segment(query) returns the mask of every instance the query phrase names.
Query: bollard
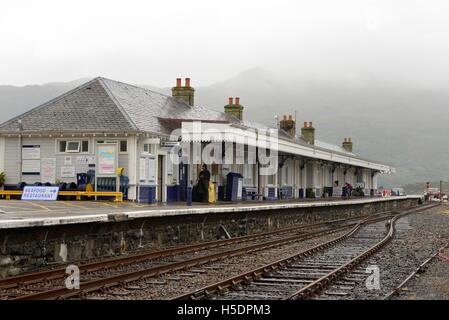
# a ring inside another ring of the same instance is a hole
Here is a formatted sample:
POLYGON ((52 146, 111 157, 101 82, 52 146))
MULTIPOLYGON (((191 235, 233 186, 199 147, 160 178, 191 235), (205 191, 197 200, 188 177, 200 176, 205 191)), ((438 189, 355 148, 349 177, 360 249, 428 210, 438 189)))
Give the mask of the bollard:
POLYGON ((192 188, 193 187, 189 186, 187 188, 187 205, 190 206, 192 205, 192 188))

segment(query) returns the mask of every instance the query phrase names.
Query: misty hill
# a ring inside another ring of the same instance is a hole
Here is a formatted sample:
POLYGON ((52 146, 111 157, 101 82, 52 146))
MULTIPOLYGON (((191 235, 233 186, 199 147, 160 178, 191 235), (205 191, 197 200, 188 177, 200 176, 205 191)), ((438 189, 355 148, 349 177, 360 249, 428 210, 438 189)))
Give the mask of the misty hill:
POLYGON ((42 85, 29 85, 21 87, 6 85, 0 85, 0 123, 1 123, 9 119, 43 103, 65 92, 70 90, 83 83, 89 80, 89 77, 68 82, 55 82, 42 85))
MULTIPOLYGON (((204 87, 196 87, 196 104, 204 105, 216 110, 222 110, 229 96, 239 96, 244 109, 244 118, 275 125, 274 115, 293 114, 297 111, 298 129, 303 121, 313 121, 316 131, 317 138, 331 143, 340 144, 344 137, 353 137, 355 152, 370 159, 382 161, 395 166, 398 170, 394 176, 383 178, 381 182, 389 187, 422 181, 446 179, 449 174, 449 163, 447 159, 449 152, 449 125, 448 94, 442 90, 407 87, 368 77, 337 79, 332 80, 310 76, 296 76, 282 77, 262 69, 250 69, 230 79, 204 87)), ((64 92, 85 81, 85 79, 66 83, 55 83, 38 86, 15 87, 9 86, 0 86, 0 122, 4 121, 64 92)), ((144 87, 170 94, 170 88, 144 87)))

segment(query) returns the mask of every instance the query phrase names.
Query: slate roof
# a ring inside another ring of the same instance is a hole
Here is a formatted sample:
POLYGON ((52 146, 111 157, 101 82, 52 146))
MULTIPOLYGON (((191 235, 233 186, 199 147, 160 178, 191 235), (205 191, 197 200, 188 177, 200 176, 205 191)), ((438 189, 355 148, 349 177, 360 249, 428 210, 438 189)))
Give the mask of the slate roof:
MULTIPOLYGON (((22 132, 68 132, 72 133, 81 132, 145 132, 157 134, 170 134, 172 130, 179 126, 181 121, 192 120, 210 121, 232 123, 246 127, 265 130, 272 128, 262 124, 246 120, 240 121, 234 116, 199 106, 192 107, 184 102, 169 96, 136 86, 104 78, 98 77, 70 91, 0 125, 0 133, 14 133, 19 131, 19 119, 22 123, 22 132)), ((354 155, 340 147, 322 142, 316 140, 315 147, 347 154, 354 155)), ((284 130, 279 130, 279 138, 291 140, 289 136, 284 130)), ((296 142, 302 145, 309 145, 298 136, 296 142)))
POLYGON ((18 120, 22 120, 22 131, 27 132, 61 132, 68 131, 72 132, 101 131, 108 131, 125 130, 132 131, 136 129, 126 116, 116 105, 105 90, 100 79, 94 79, 66 93, 8 121, 0 125, 0 132, 16 132, 20 129, 18 120))
POLYGON ((230 122, 237 121, 234 117, 202 107, 196 106, 192 107, 180 100, 147 89, 104 78, 98 77, 68 92, 0 125, 0 132, 19 132, 19 118, 22 122, 22 132, 115 132, 119 131, 128 132, 138 131, 163 134, 168 134, 172 131, 159 120, 164 119, 211 120, 230 122))

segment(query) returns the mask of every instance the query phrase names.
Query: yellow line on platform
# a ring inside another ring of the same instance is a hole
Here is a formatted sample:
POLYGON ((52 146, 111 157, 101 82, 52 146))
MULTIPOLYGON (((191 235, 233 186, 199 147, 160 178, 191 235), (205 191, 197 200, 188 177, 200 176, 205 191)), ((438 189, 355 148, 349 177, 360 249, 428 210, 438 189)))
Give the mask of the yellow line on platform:
POLYGON ((121 203, 110 203, 99 201, 95 202, 97 205, 97 203, 105 206, 109 208, 120 208, 120 204, 123 204, 121 203))
MULTIPOLYGON (((61 204, 71 207, 77 208, 86 209, 86 210, 90 208, 82 205, 81 205, 70 202, 67 201, 66 203, 65 201, 61 203, 61 204)), ((61 208, 64 209, 64 207, 61 208)))
POLYGON ((23 209, 23 208, 32 210, 34 208, 30 208, 22 207, 21 205, 15 206, 17 205, 5 205, 1 204, 0 207, 1 208, 8 208, 19 209, 23 209))
POLYGON ((141 207, 146 207, 146 205, 141 205, 134 203, 130 202, 125 204, 132 207, 143 208, 141 207))

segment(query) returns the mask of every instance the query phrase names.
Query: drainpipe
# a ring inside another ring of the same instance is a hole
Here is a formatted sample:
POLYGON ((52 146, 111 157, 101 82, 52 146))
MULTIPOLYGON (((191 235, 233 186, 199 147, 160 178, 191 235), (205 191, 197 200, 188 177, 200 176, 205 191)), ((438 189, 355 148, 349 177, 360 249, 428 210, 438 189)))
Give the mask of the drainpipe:
POLYGON ((20 118, 18 121, 19 128, 18 143, 18 183, 22 182, 22 133, 21 133, 23 129, 22 121, 20 118))

